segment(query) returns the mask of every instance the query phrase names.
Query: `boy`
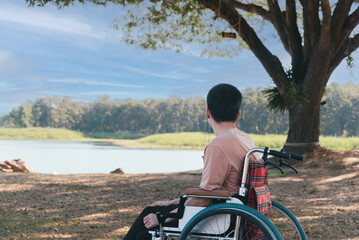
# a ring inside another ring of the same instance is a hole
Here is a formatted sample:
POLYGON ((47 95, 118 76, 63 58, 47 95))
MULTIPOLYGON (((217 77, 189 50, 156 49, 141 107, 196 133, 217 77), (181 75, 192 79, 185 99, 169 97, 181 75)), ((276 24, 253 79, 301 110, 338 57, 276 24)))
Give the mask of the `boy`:
MULTIPOLYGON (((243 163, 243 159, 249 149, 256 147, 253 141, 248 135, 236 128, 236 122, 240 117, 240 108, 242 96, 239 90, 235 87, 229 84, 222 84, 215 85, 210 91, 207 96, 207 101, 206 116, 210 125, 214 132, 216 138, 207 145, 204 151, 204 165, 200 188, 209 191, 221 189, 226 190, 233 194, 238 193, 239 187, 238 181, 243 163)), ((176 212, 176 210, 180 199, 175 199, 171 201, 160 201, 153 204, 143 210, 123 240, 152 239, 146 230, 153 228, 159 225, 156 214, 155 213, 160 212, 161 214, 169 212, 176 212)), ((211 200, 202 198, 189 198, 184 205, 191 206, 210 206, 211 200)))

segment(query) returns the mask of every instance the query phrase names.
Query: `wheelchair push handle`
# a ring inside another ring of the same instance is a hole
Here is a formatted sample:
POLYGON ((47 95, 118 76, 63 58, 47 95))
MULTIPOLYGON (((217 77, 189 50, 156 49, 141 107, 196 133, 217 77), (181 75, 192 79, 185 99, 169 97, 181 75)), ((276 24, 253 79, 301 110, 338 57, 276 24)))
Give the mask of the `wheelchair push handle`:
POLYGON ((263 155, 262 159, 263 159, 265 165, 270 165, 276 168, 281 171, 282 174, 284 174, 284 170, 280 167, 282 166, 285 166, 290 168, 296 173, 298 173, 298 170, 293 166, 285 162, 284 159, 290 160, 293 159, 301 161, 303 161, 303 156, 298 155, 291 153, 287 153, 283 151, 283 148, 281 151, 273 150, 269 150, 267 146, 263 151, 263 155), (278 159, 279 163, 279 165, 277 165, 270 161, 270 159, 268 159, 268 155, 273 156, 273 157, 278 159))
POLYGON ((291 153, 287 153, 282 151, 273 150, 269 150, 268 154, 276 157, 283 158, 288 160, 292 159, 296 160, 303 161, 303 156, 291 153))

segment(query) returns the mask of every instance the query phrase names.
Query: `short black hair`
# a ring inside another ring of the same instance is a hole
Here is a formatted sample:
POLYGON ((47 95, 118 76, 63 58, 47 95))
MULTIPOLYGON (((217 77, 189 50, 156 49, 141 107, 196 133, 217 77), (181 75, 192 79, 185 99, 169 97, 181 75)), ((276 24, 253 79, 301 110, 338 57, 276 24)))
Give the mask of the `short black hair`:
POLYGON ((237 116, 241 105, 242 99, 242 95, 240 91, 235 87, 229 84, 221 83, 211 88, 207 95, 207 105, 210 113, 214 120, 219 123, 226 121, 236 121, 237 116))

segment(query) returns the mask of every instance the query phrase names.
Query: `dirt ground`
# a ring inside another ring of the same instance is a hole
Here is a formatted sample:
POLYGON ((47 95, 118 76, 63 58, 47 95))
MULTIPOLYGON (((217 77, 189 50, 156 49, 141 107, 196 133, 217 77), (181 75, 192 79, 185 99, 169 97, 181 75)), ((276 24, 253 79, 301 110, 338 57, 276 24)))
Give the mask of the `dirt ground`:
MULTIPOLYGON (((0 173, 0 239, 122 239, 136 217, 145 206, 157 200, 171 199, 183 194, 186 188, 199 186, 200 176, 185 173, 171 174, 118 175, 114 174, 59 175, 0 173)), ((296 215, 303 226, 309 239, 359 239, 359 151, 343 152, 322 150, 315 160, 311 159, 297 166, 300 173, 270 178, 270 187, 272 198, 286 206, 296 215)))

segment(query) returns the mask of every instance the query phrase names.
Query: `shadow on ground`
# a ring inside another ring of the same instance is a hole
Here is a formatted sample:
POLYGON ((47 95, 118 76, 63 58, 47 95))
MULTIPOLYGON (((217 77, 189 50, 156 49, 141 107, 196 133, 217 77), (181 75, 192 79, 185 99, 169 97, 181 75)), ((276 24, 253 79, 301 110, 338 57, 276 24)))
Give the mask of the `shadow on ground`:
POLYGON ((353 151, 349 152, 329 151, 323 149, 315 159, 310 159, 302 164, 297 165, 300 171, 298 175, 293 174, 288 177, 270 179, 270 186, 272 198, 286 206, 296 215, 303 226, 306 232, 308 239, 359 239, 359 187, 359 151, 353 151))
POLYGON ((145 205, 161 199, 166 199, 183 194, 183 189, 199 184, 199 176, 184 174, 173 174, 163 175, 159 174, 145 175, 114 175, 110 174, 96 175, 65 175, 15 174, 0 174, 0 239, 47 239, 58 238, 81 239, 121 239, 127 230, 129 225, 145 205))
MULTIPOLYGON (((183 194, 186 188, 199 186, 200 175, 176 174, 117 175, 113 174, 89 175, 53 175, 31 174, 12 174, 0 173, 0 239, 122 239, 133 221, 143 208, 154 201, 175 198, 183 194)), ((296 215, 303 226, 309 239, 359 239, 359 163, 359 152, 342 152, 322 151, 316 159, 311 159, 298 166, 300 173, 274 177, 270 179, 270 186, 272 198, 287 207, 296 215)))

